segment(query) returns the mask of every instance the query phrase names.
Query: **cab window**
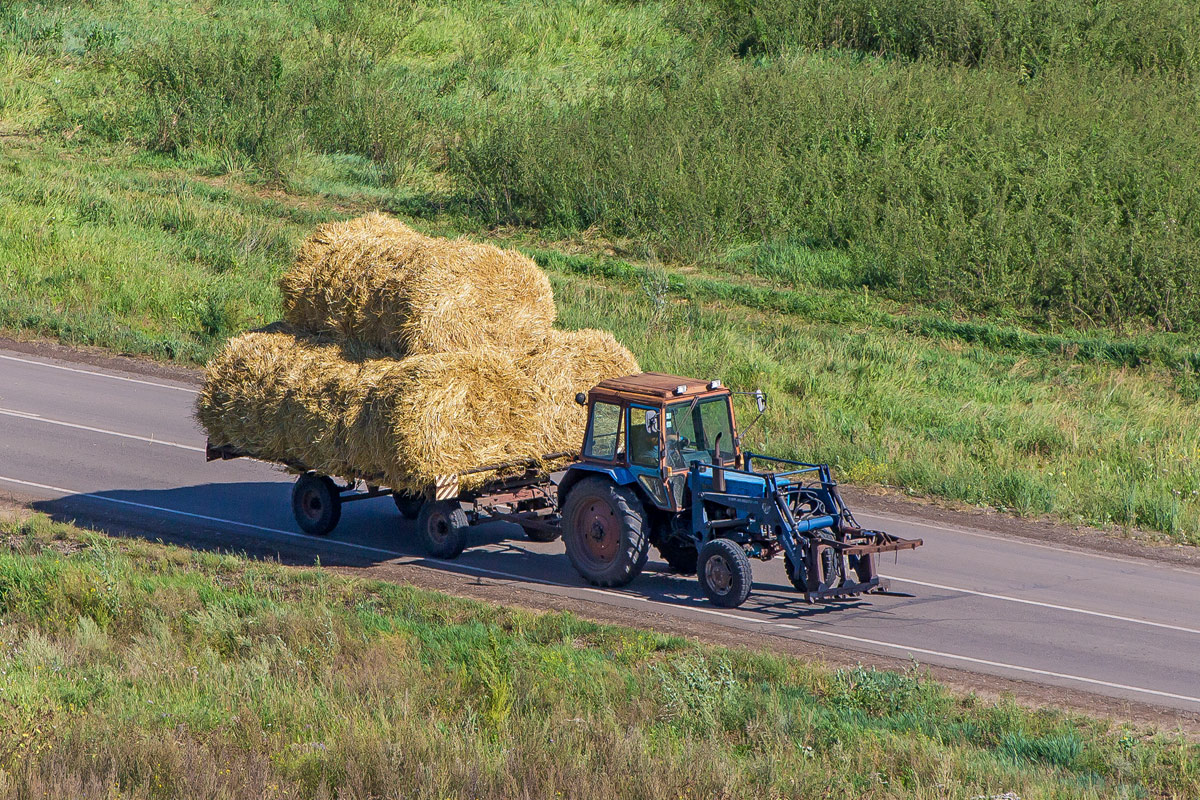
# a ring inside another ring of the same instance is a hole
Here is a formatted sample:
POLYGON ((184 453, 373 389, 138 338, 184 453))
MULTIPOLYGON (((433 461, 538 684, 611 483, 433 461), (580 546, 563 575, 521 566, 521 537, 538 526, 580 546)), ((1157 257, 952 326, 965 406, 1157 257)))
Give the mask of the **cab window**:
POLYGON ((620 451, 622 422, 620 405, 601 402, 597 402, 592 405, 591 418, 583 454, 588 457, 605 460, 613 460, 620 451))
POLYGON ((682 402, 669 406, 666 411, 665 427, 668 465, 674 470, 687 469, 689 464, 697 461, 710 462, 715 455, 717 436, 721 435, 720 444, 723 455, 728 456, 733 450, 731 412, 727 396, 716 396, 704 400, 682 402))
POLYGON ((660 415, 659 410, 637 407, 630 407, 629 412, 628 448, 630 464, 657 469, 659 465, 660 415))

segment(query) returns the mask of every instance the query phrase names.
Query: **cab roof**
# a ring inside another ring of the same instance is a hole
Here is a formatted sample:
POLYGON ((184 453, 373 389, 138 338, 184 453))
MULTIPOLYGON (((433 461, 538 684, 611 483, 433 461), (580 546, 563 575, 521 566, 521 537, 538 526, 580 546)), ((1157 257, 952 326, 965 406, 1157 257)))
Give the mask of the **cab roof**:
POLYGON ((597 384, 592 392, 605 395, 634 395, 661 400, 690 397, 722 389, 719 387, 709 388, 710 381, 662 373, 648 372, 617 378, 607 379, 597 384), (683 391, 677 392, 678 387, 684 387, 683 391))

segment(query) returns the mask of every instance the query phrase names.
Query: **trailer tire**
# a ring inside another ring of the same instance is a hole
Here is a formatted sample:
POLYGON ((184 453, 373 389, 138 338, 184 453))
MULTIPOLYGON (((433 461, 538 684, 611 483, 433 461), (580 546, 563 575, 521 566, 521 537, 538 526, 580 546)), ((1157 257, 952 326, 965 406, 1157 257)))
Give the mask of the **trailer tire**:
POLYGON ((443 559, 452 559, 460 555, 466 545, 469 523, 466 514, 456 501, 425 502, 419 513, 417 524, 424 546, 431 556, 443 559))
POLYGON ((395 504, 401 516, 408 520, 413 520, 417 519, 426 501, 424 496, 420 495, 414 495, 407 492, 393 492, 392 496, 395 504))
POLYGON ((728 539, 718 538, 706 542, 699 550, 697 576, 703 592, 714 605, 727 608, 739 607, 749 596, 753 582, 750 562, 742 546, 728 539))
POLYGON ((563 507, 563 540, 568 558, 579 574, 588 582, 601 587, 619 587, 630 583, 642 570, 647 560, 649 547, 649 521, 641 501, 633 491, 616 485, 603 477, 589 477, 580 481, 572 487, 563 507))
POLYGON ((522 526, 524 532, 527 538, 532 541, 545 543, 552 542, 559 538, 561 534, 561 530, 555 529, 548 529, 522 526))
POLYGON ((328 535, 339 523, 341 511, 341 499, 339 489, 330 477, 307 471, 297 479, 292 492, 292 508, 296 522, 303 531, 311 535, 322 536, 328 535))

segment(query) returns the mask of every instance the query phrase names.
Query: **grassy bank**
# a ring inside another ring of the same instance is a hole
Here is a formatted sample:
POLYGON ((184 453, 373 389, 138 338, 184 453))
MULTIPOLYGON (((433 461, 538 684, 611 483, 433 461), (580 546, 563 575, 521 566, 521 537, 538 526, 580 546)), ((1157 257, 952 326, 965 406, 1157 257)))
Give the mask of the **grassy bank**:
POLYGON ((0 797, 65 796, 84 798, 251 797, 699 797, 964 798, 1014 792, 1023 798, 1194 797, 1200 790, 1200 749, 1182 740, 1080 718, 955 696, 921 675, 823 667, 765 653, 723 650, 643 631, 596 625, 566 614, 532 614, 409 588, 99 536, 38 519, 0 525, 0 703, 6 736, 0 746, 0 797))
POLYGON ((1199 12, 1180 0, 999 2, 685 0, 516 2, 296 3, 109 0, 75 7, 20 1, 1 9, 0 114, 30 131, 68 131, 76 138, 128 143, 220 172, 249 168, 282 183, 310 181, 312 159, 360 159, 359 177, 411 190, 414 210, 451 209, 480 223, 534 225, 561 235, 591 231, 624 241, 640 256, 703 261, 801 287, 870 288, 900 301, 951 301, 960 307, 1032 321, 1193 331, 1200 322, 1200 286, 1193 269, 1200 251, 1200 141, 1196 134, 1199 12))

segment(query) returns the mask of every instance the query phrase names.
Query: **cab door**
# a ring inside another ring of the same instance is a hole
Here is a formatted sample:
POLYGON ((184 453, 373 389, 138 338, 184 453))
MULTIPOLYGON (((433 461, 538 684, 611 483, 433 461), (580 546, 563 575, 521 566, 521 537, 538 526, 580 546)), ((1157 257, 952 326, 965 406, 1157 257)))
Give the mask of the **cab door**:
POLYGON ((646 494, 651 498, 656 506, 666 509, 671 507, 663 478, 662 457, 664 448, 662 411, 657 408, 635 404, 628 407, 626 443, 629 468, 646 494))

